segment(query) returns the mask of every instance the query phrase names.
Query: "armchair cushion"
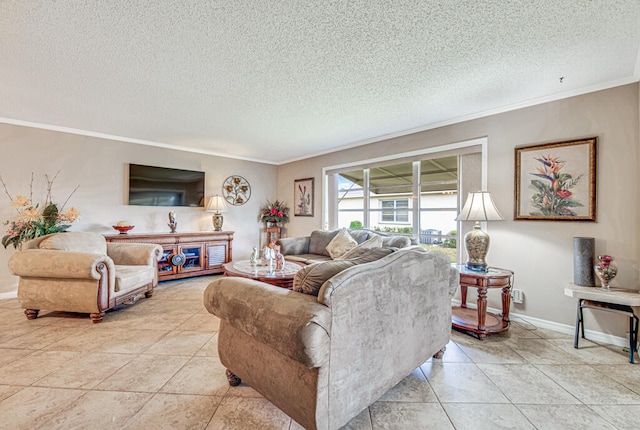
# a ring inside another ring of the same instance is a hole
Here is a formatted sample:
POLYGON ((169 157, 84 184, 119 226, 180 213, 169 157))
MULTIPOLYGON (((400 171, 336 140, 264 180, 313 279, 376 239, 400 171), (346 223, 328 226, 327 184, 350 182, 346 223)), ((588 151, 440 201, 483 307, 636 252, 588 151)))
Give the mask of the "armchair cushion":
POLYGON ((107 255, 107 250, 106 241, 102 235, 88 232, 73 232, 73 234, 52 234, 40 242, 39 249, 70 251, 85 253, 107 255))
POLYGON ((115 292, 124 291, 129 291, 135 288, 148 284, 150 279, 153 279, 156 270, 154 266, 136 265, 115 265, 115 292))

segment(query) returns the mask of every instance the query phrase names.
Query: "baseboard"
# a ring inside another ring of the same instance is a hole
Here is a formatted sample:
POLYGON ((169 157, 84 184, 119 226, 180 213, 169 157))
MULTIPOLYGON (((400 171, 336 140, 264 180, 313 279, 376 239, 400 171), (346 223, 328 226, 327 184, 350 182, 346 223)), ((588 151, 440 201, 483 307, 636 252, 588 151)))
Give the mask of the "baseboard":
POLYGON ((1 293, 0 294, 0 300, 16 298, 17 296, 17 291, 13 291, 15 292, 1 293))
MULTIPOLYGON (((566 334, 573 335, 575 334, 575 326, 554 322, 512 312, 509 313, 511 322, 517 322, 518 319, 540 328, 551 330, 566 334)), ((629 347, 629 339, 625 337, 615 336, 614 335, 593 330, 585 330, 585 337, 589 340, 599 343, 604 343, 622 347, 629 347)), ((494 308, 487 308, 488 311, 497 314, 501 314, 503 310, 494 308)), ((459 305, 460 301, 456 299, 451 300, 455 305, 459 305)), ((468 303, 467 306, 475 309, 475 305, 468 303)))

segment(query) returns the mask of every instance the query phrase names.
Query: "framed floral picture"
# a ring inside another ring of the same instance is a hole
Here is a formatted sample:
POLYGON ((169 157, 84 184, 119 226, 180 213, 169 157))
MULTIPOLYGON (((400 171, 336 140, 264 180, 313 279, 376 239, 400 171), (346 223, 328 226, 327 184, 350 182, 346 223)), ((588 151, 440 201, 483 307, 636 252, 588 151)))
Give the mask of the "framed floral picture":
POLYGON ((314 196, 314 178, 302 179, 294 180, 294 216, 314 216, 314 210, 313 206, 314 196))
POLYGON ((526 146, 515 148, 515 220, 587 221, 596 221, 596 180, 597 136, 584 139, 526 146))

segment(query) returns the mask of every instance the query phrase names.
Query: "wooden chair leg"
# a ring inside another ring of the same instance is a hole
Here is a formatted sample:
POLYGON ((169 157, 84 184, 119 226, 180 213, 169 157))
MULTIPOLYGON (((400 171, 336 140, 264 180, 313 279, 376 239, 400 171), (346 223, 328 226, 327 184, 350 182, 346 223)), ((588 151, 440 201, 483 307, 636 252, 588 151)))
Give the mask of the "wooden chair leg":
POLYGON ((25 311, 24 312, 28 320, 32 320, 37 318, 39 313, 39 310, 35 309, 25 309, 25 311))
POLYGON ((229 370, 227 368, 226 372, 226 376, 228 380, 230 386, 236 386, 240 385, 241 381, 241 380, 238 376, 234 374, 229 370))
POLYGON ((91 312, 90 317, 93 322, 94 323, 98 323, 102 322, 103 318, 104 318, 105 314, 104 312, 101 312, 97 313, 92 313, 91 312))
POLYGON ((446 348, 446 346, 445 346, 433 355, 433 358, 437 359, 441 359, 443 356, 445 352, 446 348))

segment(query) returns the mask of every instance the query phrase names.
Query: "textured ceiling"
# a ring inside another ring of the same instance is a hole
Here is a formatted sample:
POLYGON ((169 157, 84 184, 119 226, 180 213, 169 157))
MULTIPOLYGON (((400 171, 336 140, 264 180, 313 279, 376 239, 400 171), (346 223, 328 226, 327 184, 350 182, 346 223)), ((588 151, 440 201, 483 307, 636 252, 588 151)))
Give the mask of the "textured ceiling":
POLYGON ((279 163, 408 132, 547 100, 637 81, 640 74, 640 0, 503 0, 327 1, 181 0, 88 0, 82 1, 0 0, 0 121, 74 129, 81 133, 112 135, 128 141, 174 146, 201 152, 279 163))

